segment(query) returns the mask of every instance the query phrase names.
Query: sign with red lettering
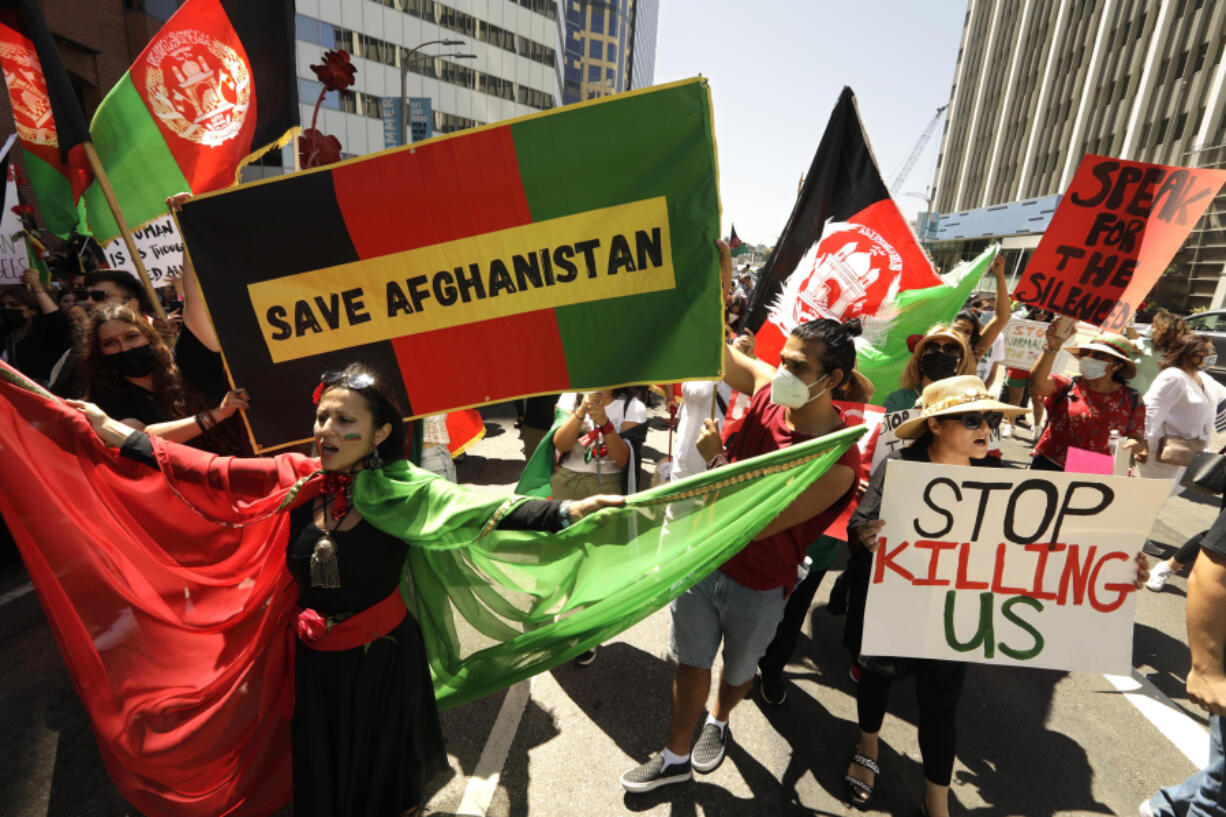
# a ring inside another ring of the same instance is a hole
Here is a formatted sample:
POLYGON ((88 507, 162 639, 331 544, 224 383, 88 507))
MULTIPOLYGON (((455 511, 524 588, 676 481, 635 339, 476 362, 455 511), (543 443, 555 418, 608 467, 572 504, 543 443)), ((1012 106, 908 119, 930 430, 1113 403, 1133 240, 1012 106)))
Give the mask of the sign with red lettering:
POLYGON ((1012 296, 1017 300, 1094 324, 1114 333, 1122 331, 1226 180, 1225 170, 1165 166, 1086 154, 1012 296))
POLYGON ((915 657, 1126 675, 1131 669, 1136 557, 1172 485, 1166 480, 952 466, 892 459, 887 466, 881 509, 882 529, 870 579, 861 649, 864 655, 915 657))

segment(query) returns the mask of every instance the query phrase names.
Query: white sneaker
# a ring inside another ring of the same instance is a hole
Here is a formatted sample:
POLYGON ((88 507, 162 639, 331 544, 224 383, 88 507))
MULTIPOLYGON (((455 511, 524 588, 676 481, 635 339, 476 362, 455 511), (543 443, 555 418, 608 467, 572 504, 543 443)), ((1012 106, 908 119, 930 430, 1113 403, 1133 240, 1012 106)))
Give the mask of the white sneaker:
POLYGON ((1140 804, 1138 810, 1141 817, 1156 817, 1148 799, 1140 804))
POLYGON ((1171 575, 1174 571, 1168 562, 1164 561, 1151 570, 1150 577, 1146 583, 1146 587, 1150 590, 1156 592, 1161 591, 1171 575))

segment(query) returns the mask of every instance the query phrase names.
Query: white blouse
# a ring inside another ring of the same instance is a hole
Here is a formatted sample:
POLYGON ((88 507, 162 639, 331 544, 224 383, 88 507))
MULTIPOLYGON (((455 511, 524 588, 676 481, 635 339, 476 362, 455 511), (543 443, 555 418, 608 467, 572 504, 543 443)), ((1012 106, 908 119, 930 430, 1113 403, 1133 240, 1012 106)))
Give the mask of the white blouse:
POLYGON ((1175 367, 1169 367, 1160 371, 1144 395, 1146 411, 1146 437, 1152 457, 1156 455, 1159 439, 1168 435, 1202 440, 1208 443, 1213 435, 1217 401, 1216 393, 1221 387, 1204 372, 1200 377, 1206 384, 1207 394, 1187 372, 1175 367))

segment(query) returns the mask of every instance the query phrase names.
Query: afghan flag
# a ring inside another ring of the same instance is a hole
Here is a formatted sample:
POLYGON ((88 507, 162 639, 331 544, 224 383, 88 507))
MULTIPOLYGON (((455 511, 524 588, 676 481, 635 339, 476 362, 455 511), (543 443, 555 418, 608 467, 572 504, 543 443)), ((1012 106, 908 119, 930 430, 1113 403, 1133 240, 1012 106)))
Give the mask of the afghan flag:
POLYGON ((49 231, 62 238, 70 235, 78 225, 77 201, 92 178, 82 144, 90 139, 82 113, 45 21, 35 0, 0 0, 0 62, 8 89, 16 129, 22 144, 26 174, 39 206, 44 224, 49 231))
POLYGON ((734 225, 731 225, 731 235, 728 244, 732 256, 738 256, 747 253, 749 250, 748 246, 738 237, 734 225))
MULTIPOLYGON (((298 123, 292 0, 187 0, 167 22, 99 106, 90 128, 95 146, 127 222, 134 228, 166 212, 165 197, 180 192, 204 193, 236 184, 243 165, 288 141, 298 123)), ((98 185, 93 184, 85 193, 89 229, 103 246, 120 233, 98 185)))
POLYGON ((534 395, 721 376, 722 308, 716 245, 720 214, 709 93, 705 81, 694 79, 570 106, 191 199, 178 218, 233 381, 250 391, 253 409, 245 414, 257 451, 304 442, 302 424, 291 421, 324 372, 360 360, 382 373, 408 416, 415 417, 534 395))
POLYGON ((832 113, 786 227, 761 272, 746 313, 744 326, 757 333, 756 355, 775 366, 781 347, 795 325, 819 318, 845 319, 869 317, 889 308, 900 293, 942 284, 883 182, 859 118, 853 92, 845 86, 832 113))

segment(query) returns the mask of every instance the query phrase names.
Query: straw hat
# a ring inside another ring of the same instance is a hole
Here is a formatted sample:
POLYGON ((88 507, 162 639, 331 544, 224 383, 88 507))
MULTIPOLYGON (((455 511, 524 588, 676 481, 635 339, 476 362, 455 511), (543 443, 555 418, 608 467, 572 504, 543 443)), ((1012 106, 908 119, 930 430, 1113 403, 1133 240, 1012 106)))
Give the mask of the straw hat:
POLYGON ((917 438, 927 426, 927 418, 945 416, 978 411, 987 412, 999 412, 1009 417, 1026 413, 1030 410, 1001 402, 988 393, 983 381, 972 375, 956 376, 933 382, 924 389, 920 401, 922 410, 919 416, 908 420, 898 426, 895 432, 898 438, 917 438))
POLYGON ((1138 352, 1128 339, 1121 335, 1105 333, 1099 335, 1086 344, 1068 347, 1066 351, 1078 358, 1082 352, 1096 351, 1104 353, 1122 361, 1124 365, 1125 378, 1130 380, 1136 376, 1138 368, 1134 358, 1138 352))

